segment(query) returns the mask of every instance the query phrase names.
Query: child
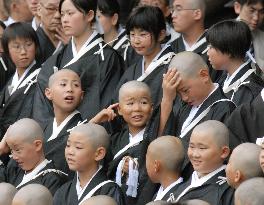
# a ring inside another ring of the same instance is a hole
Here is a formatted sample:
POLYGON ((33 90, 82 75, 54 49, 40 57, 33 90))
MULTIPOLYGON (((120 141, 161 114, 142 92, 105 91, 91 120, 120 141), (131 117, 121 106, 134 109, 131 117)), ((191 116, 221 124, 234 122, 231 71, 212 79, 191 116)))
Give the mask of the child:
POLYGON ((249 49, 251 42, 251 33, 248 27, 245 23, 233 20, 226 20, 228 21, 223 21, 216 24, 209 29, 207 33, 207 40, 209 44, 209 49, 207 53, 209 58, 209 60, 214 69, 219 70, 223 70, 227 72, 224 78, 225 78, 222 88, 226 96, 230 99, 237 105, 241 105, 242 103, 251 102, 260 92, 264 86, 264 82, 254 73, 256 70, 251 64, 250 60, 245 61, 246 54, 249 49))
POLYGON ((147 178, 146 179, 145 172, 141 170, 145 162, 144 157, 146 152, 144 144, 144 136, 145 128, 151 115, 153 106, 152 103, 150 89, 145 83, 137 81, 129 81, 121 86, 119 93, 119 101, 118 112, 122 117, 126 123, 120 131, 112 135, 110 145, 108 160, 110 161, 108 169, 108 173, 109 177, 116 180, 126 194, 127 204, 135 204, 137 200, 141 197, 141 190, 145 183, 147 178), (138 174, 138 178, 134 176, 138 174), (133 164, 134 168, 131 167, 133 164))
POLYGON ((100 204, 105 205, 117 205, 116 201, 112 198, 108 196, 104 195, 96 195, 98 196, 94 196, 88 199, 81 203, 83 204, 80 205, 96 205, 100 204))
POLYGON ((29 25, 25 23, 14 23, 5 29, 2 39, 3 48, 6 56, 14 65, 16 69, 15 73, 8 82, 0 94, 0 138, 1 140, 9 125, 22 118, 31 116, 32 108, 32 101, 34 92, 34 85, 32 88, 32 84, 34 84, 36 77, 39 71, 39 63, 41 59, 38 39, 36 34, 33 28, 29 25))
MULTIPOLYGON (((159 127, 159 131, 158 133, 154 130, 151 135, 154 136, 165 134, 167 134, 180 137, 186 153, 191 133, 194 127, 200 123, 207 120, 218 120, 224 122, 233 110, 235 107, 234 103, 227 99, 226 98, 217 84, 212 83, 209 73, 207 65, 199 55, 195 53, 186 51, 178 54, 173 58, 169 66, 170 70, 164 75, 163 84, 163 98, 160 107, 153 112, 153 116, 151 119, 151 124, 156 124, 152 127, 159 127)), ((192 170, 187 158, 185 158, 183 176, 188 177, 188 173, 192 170)), ((236 142, 231 141, 234 146, 236 142)))
POLYGON ((233 150, 233 151, 230 157, 227 165, 226 170, 227 181, 230 186, 236 189, 242 182, 251 178, 256 177, 263 177, 264 175, 259 162, 259 157, 261 149, 258 145, 251 143, 244 143, 239 145, 233 150))
POLYGON ((17 189, 12 185, 8 183, 0 183, 0 204, 3 205, 11 205, 12 203, 13 198, 17 191, 17 189))
POLYGON ((96 5, 97 1, 91 0, 64 0, 60 2, 59 9, 61 16, 62 24, 66 35, 72 36, 71 41, 61 50, 47 60, 43 66, 39 75, 38 76, 37 91, 34 99, 33 112, 33 117, 39 121, 44 121, 53 117, 54 114, 51 105, 48 100, 44 95, 44 91, 47 86, 49 76, 58 70, 64 68, 68 68, 75 71, 80 76, 84 92, 84 98, 78 109, 82 115, 83 118, 88 120, 102 109, 106 107, 109 103, 113 92, 114 91, 123 71, 123 59, 112 49, 103 43, 103 40, 97 32, 92 30, 92 25, 95 19, 96 5))
POLYGON ((261 177, 257 177, 248 180, 242 183, 235 192, 235 205, 262 205, 264 200, 264 192, 263 188, 264 184, 264 179, 261 177))
POLYGON ((142 56, 142 59, 127 69, 124 74, 120 80, 117 90, 121 87, 121 85, 128 81, 135 80, 145 82, 149 86, 152 93, 152 99, 154 106, 158 104, 161 100, 162 92, 161 83, 163 74, 167 71, 169 62, 174 54, 171 49, 170 46, 166 45, 162 46, 160 42, 164 39, 166 32, 166 27, 164 17, 161 10, 156 7, 145 6, 136 8, 132 13, 127 23, 126 29, 129 34, 132 47, 133 47, 138 54, 142 56))
POLYGON ((187 200, 181 203, 183 205, 211 205, 207 202, 199 199, 193 199, 191 200, 187 200))
POLYGON ((39 184, 29 184, 18 191, 14 197, 13 202, 12 200, 12 205, 36 205, 34 204, 43 205, 52 205, 52 196, 48 189, 45 187, 39 184))
POLYGON ((109 137, 106 131, 102 126, 90 123, 75 127, 70 133, 65 150, 65 156, 70 169, 77 172, 73 180, 63 185, 56 193, 54 197, 53 205, 62 205, 81 204, 85 200, 93 196, 100 195, 108 195, 114 198, 120 205, 124 204, 122 192, 116 183, 107 179, 105 174, 100 163, 104 158, 109 144, 109 137))
POLYGON ((225 165, 223 165, 224 160, 228 157, 230 151, 229 148, 229 136, 227 127, 222 123, 218 121, 210 120, 197 125, 194 129, 191 136, 188 151, 188 156, 193 166, 194 170, 192 176, 183 184, 179 185, 178 189, 176 193, 177 198, 176 201, 183 201, 189 199, 200 199, 206 201, 211 204, 223 205, 232 203, 233 191, 226 182, 221 180, 225 173, 225 165))
POLYGON ((44 155, 43 148, 43 133, 41 128, 33 119, 24 118, 11 125, 6 134, 5 139, 7 144, 11 150, 12 156, 13 159, 10 160, 5 170, 0 173, 5 175, 0 178, 5 178, 5 182, 15 185, 17 189, 19 189, 27 184, 37 183, 45 186, 49 189, 52 194, 64 183, 67 175, 60 170, 56 170, 52 162, 47 160, 44 155))
POLYGON ((97 17, 100 33, 103 33, 103 37, 105 42, 109 45, 113 47, 113 49, 117 50, 118 52, 123 58, 125 62, 126 66, 125 65, 126 68, 135 63, 136 63, 140 56, 136 54, 136 53, 130 44, 129 39, 126 33, 126 30, 119 26, 119 20, 120 8, 119 4, 117 0, 98 0, 97 3, 97 17))
POLYGON ((150 143, 147 150, 146 159, 146 166, 148 174, 151 180, 155 183, 160 183, 161 185, 155 197, 154 196, 154 201, 161 200, 168 201, 166 202, 171 202, 175 200, 174 192, 183 180, 180 176, 181 174, 181 170, 184 159, 184 150, 181 141, 177 138, 173 136, 164 136, 158 138, 150 143))

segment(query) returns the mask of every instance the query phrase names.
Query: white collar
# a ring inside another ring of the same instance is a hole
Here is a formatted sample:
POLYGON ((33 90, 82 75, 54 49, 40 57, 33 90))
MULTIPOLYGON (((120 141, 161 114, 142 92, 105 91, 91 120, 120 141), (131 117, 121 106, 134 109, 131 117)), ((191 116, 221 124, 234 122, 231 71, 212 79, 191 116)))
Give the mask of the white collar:
POLYGON ((182 36, 183 42, 185 47, 185 51, 194 51, 196 48, 198 44, 201 40, 202 40, 204 39, 200 39, 203 34, 204 36, 204 33, 202 33, 197 39, 193 45, 191 46, 186 42, 183 35, 182 36))
POLYGON ((13 23, 16 22, 10 15, 6 21, 4 21, 4 23, 7 27, 8 26, 13 23))
POLYGON ((86 184, 83 188, 80 186, 79 175, 79 174, 77 171, 77 176, 76 189, 78 197, 78 201, 80 199, 87 187, 92 180, 96 175, 102 168, 101 164, 98 169, 86 184))
POLYGON ((90 36, 85 43, 84 43, 78 53, 74 42, 74 38, 73 36, 71 40, 72 48, 73 57, 77 56, 77 54, 83 50, 92 40, 92 39, 98 34, 95 30, 90 36))
POLYGON ((25 184, 33 179, 38 173, 40 171, 45 167, 46 167, 47 164, 51 162, 52 161, 49 161, 46 159, 44 160, 38 165, 29 173, 27 174, 25 173, 21 182, 16 188, 17 188, 25 184))
POLYGON ((134 137, 129 133, 129 143, 137 142, 138 141, 142 141, 143 139, 144 134, 145 130, 145 127, 144 129, 137 133, 134 137))
POLYGON ((36 20, 36 17, 34 17, 31 24, 32 28, 36 31, 38 27, 36 20))
POLYGON ((261 92, 261 96, 264 102, 264 87, 261 92))
POLYGON ((231 82, 240 71, 248 64, 249 64, 249 61, 246 61, 246 62, 239 66, 239 67, 230 77, 228 73, 224 83, 224 87, 228 87, 229 86, 231 82))
POLYGON ((62 123, 58 126, 56 120, 56 118, 54 118, 53 123, 53 130, 52 134, 47 141, 50 141, 57 138, 58 135, 61 131, 66 125, 76 114, 80 113, 80 112, 76 110, 74 111, 69 115, 68 115, 66 119, 64 119, 62 123))
POLYGON ((154 201, 161 200, 162 200, 162 199, 172 188, 178 184, 182 183, 183 182, 183 178, 180 177, 180 178, 171 184, 165 189, 161 186, 160 187, 156 197, 154 201))

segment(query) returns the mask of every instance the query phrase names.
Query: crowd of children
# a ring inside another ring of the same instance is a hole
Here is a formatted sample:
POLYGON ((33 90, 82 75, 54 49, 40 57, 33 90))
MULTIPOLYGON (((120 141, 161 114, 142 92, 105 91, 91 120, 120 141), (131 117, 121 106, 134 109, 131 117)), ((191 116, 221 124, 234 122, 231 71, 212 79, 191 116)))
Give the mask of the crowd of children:
POLYGON ((27 7, 23 16, 21 0, 3 0, 10 17, 0 25, 0 204, 11 205, 146 205, 262 205, 264 200, 264 127, 262 123, 264 107, 264 32, 259 28, 264 21, 264 0, 234 0, 234 10, 238 17, 215 23, 209 28, 205 28, 206 0, 140 0, 127 17, 126 24, 121 17, 120 3, 116 0, 40 0, 23 2, 27 7), (30 16, 33 24, 26 23, 30 16))

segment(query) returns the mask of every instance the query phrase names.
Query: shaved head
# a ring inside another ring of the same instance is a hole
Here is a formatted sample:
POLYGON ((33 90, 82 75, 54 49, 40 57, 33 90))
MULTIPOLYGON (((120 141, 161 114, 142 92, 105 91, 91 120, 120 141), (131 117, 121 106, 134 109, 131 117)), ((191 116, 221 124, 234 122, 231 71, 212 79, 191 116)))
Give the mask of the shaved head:
POLYGON ((156 139, 152 142, 150 144, 147 151, 153 160, 159 160, 163 166, 167 170, 180 172, 184 158, 184 149, 180 139, 176 137, 172 136, 163 136, 156 139))
POLYGON ((189 8, 200 9, 203 15, 204 18, 205 14, 206 8, 206 4, 205 0, 187 0, 188 5, 192 7, 189 8))
POLYGON ((137 91, 138 90, 144 90, 148 93, 150 98, 151 98, 151 92, 149 87, 146 83, 139 81, 133 80, 135 81, 130 81, 125 83, 120 87, 119 92, 119 103, 120 101, 125 95, 128 90, 135 90, 135 94, 137 91))
POLYGON ((245 178, 246 179, 252 178, 255 177, 263 177, 263 172, 259 163, 259 155, 261 151, 261 147, 253 143, 245 143, 238 145, 233 151, 230 158, 230 162, 232 163, 232 168, 235 170, 240 170, 245 178))
POLYGON ((81 205, 117 205, 117 203, 113 198, 106 195, 96 195, 98 196, 94 196, 88 199, 81 203, 81 205))
POLYGON ((15 195, 17 191, 17 189, 12 184, 6 183, 0 183, 0 205, 11 205, 12 203, 13 198, 15 195))
POLYGON ((264 184, 264 178, 260 177, 256 177, 245 181, 236 189, 235 194, 235 205, 263 205, 264 199, 264 188, 263 190, 264 184))
POLYGON ((78 78, 79 82, 81 82, 80 78, 78 74, 72 70, 68 69, 62 69, 58 71, 53 74, 49 77, 48 87, 50 88, 53 84, 53 83, 57 81, 58 79, 59 78, 65 75, 66 74, 74 75, 78 78))
POLYGON ((195 133, 207 133, 205 134, 209 137, 211 137, 218 147, 222 147, 225 146, 229 147, 229 131, 225 124, 222 123, 222 122, 214 120, 207 120, 209 121, 201 122, 203 123, 197 125, 193 130, 192 135, 195 133))
POLYGON ((153 201, 146 204, 147 205, 169 205, 172 204, 165 201, 159 200, 158 200, 157 201, 153 201))
POLYGON ((74 133, 80 134, 86 138, 92 145, 94 149, 96 149, 100 147, 104 147, 106 149, 108 148, 110 140, 109 136, 104 127, 101 126, 96 124, 90 123, 86 123, 88 124, 83 124, 76 127, 70 132, 70 136, 76 134, 74 133))
POLYGON ((19 120, 9 127, 6 134, 6 139, 14 139, 18 138, 26 141, 27 142, 31 143, 36 140, 43 140, 43 133, 42 129, 38 123, 35 120, 27 118, 25 118, 19 120))
POLYGON ((193 200, 188 200, 183 202, 183 205, 211 205, 207 202, 199 199, 191 199, 193 200))
POLYGON ((12 205, 52 205, 53 201, 53 200, 52 196, 50 192, 45 186, 38 184, 30 184, 21 188, 16 194, 13 200, 12 205))
POLYGON ((198 77, 199 72, 201 69, 205 69, 208 70, 208 67, 206 63, 202 58, 201 56, 193 52, 188 51, 184 51, 175 55, 172 59, 169 66, 169 69, 177 69, 177 71, 179 71, 181 75, 187 78, 195 78, 197 75, 198 77))

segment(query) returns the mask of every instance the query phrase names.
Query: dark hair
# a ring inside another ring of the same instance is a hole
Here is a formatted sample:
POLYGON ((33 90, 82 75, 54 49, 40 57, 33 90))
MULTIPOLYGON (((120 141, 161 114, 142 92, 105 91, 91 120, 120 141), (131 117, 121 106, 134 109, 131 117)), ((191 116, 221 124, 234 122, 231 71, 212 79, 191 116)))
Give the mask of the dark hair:
MULTIPOLYGON (((97 0, 71 0, 71 1, 76 8, 77 10, 86 15, 91 9, 94 13, 94 15, 96 12, 97 4, 97 0)), ((60 0, 59 7, 59 11, 61 14, 61 10, 62 4, 63 4, 65 0, 60 0)), ((94 16, 93 23, 95 20, 95 15, 94 16)))
POLYGON ((157 40, 161 31, 166 29, 165 19, 163 14, 160 8, 151 6, 140 6, 133 10, 128 20, 126 27, 127 33, 129 34, 131 30, 132 30, 136 28, 144 30, 151 33, 154 37, 156 41, 157 40))
POLYGON ((244 5, 250 5, 260 3, 264 6, 264 0, 236 0, 237 2, 243 6, 244 5))
POLYGON ((0 21, 0 27, 4 28, 3 29, 3 31, 6 27, 6 25, 2 22, 4 21, 0 21))
POLYGON ((249 28, 245 23, 241 21, 231 20, 225 20, 227 21, 222 21, 214 25, 210 28, 209 27, 208 31, 206 35, 206 38, 209 44, 210 44, 216 49, 220 51, 225 54, 227 54, 231 56, 231 58, 240 58, 240 59, 244 58, 246 53, 249 49, 251 44, 252 39, 251 32, 249 28))
POLYGON ((23 38, 32 40, 34 42, 36 49, 35 59, 38 63, 41 62, 42 58, 39 41, 37 35, 35 31, 30 24, 21 22, 15 22, 8 26, 4 31, 2 38, 2 44, 4 52, 4 54, 7 58, 11 59, 8 46, 9 42, 16 39, 17 38, 23 38))

